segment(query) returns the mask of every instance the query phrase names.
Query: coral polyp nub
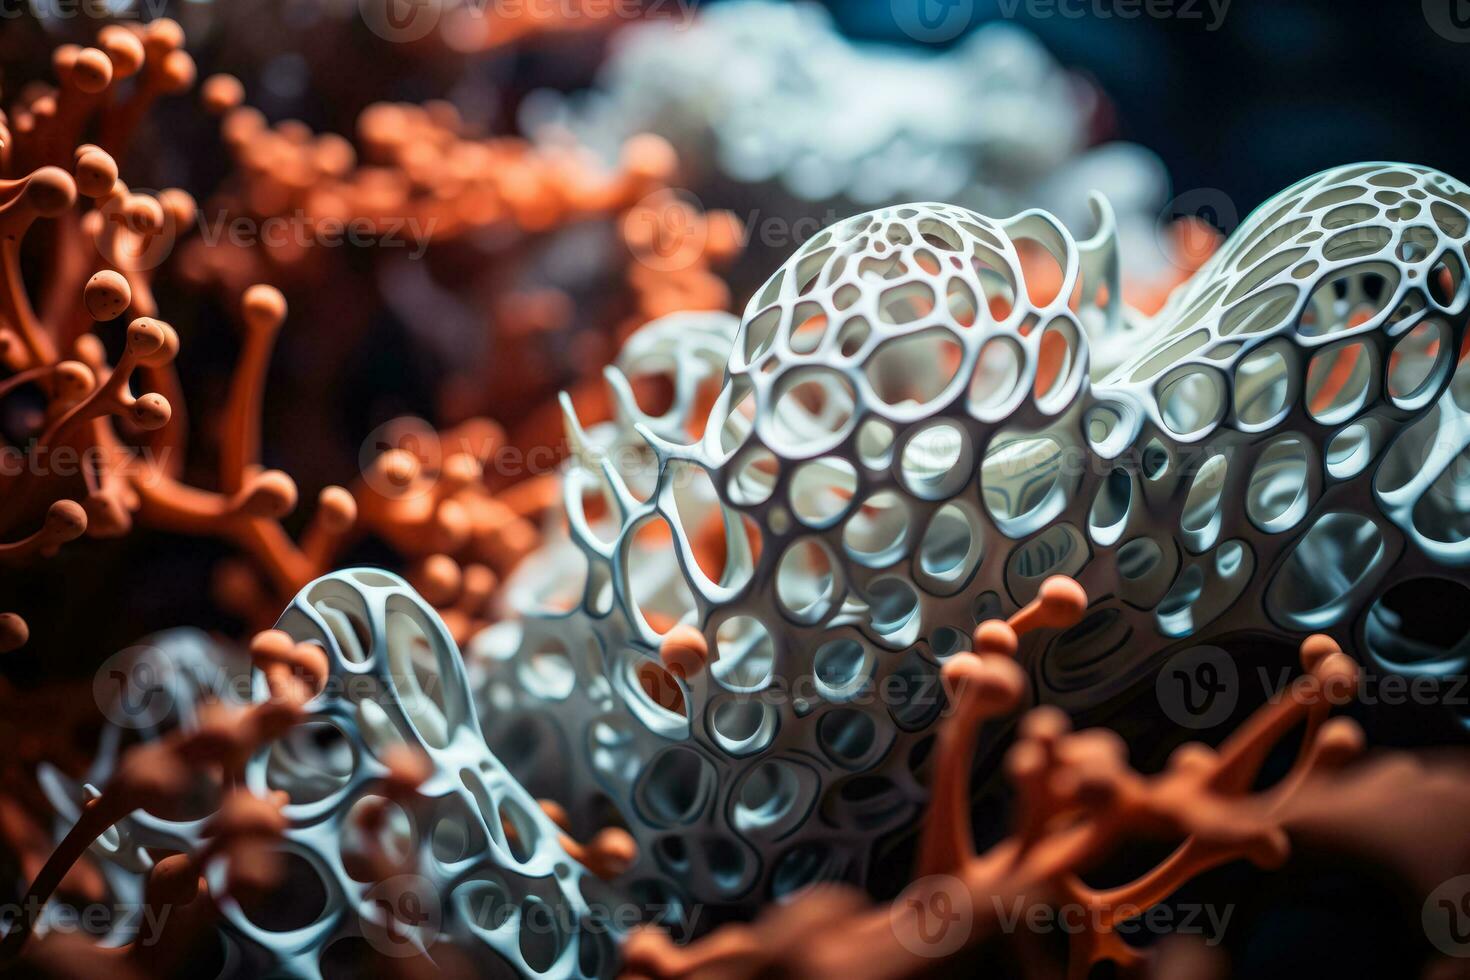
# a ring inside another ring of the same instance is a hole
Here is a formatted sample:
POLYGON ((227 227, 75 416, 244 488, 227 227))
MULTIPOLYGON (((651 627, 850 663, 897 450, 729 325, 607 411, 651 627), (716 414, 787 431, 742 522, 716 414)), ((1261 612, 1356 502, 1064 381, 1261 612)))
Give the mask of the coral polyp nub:
POLYGON ((277 288, 259 283, 247 288, 242 300, 242 312, 248 327, 258 330, 272 330, 279 327, 286 317, 287 309, 285 298, 277 288))
POLYGON ((357 519, 357 506, 355 500, 349 491, 339 486, 328 486, 322 490, 318 497, 319 519, 324 530, 331 534, 343 534, 351 528, 357 519))
POLYGON ((295 507, 297 500, 297 489, 294 481, 286 474, 278 470, 271 470, 259 474, 243 493, 240 510, 250 516, 264 518, 279 518, 291 512, 295 507))
POLYGON ((1003 620, 989 620, 977 625, 973 633, 973 651, 978 654, 1014 657, 1017 651, 1019 641, 1015 630, 1003 620))
POLYGON ((165 17, 151 21, 143 31, 142 38, 144 46, 150 57, 160 58, 183 47, 185 40, 183 29, 175 19, 165 17))
POLYGON ((1087 606, 1087 594, 1077 582, 1067 576, 1053 576, 1043 582, 1038 594, 1042 615, 1041 624, 1051 628, 1065 628, 1077 624, 1087 606))
POLYGON ((22 647, 29 641, 29 628, 23 618, 13 612, 0 613, 0 653, 7 653, 22 647))
POLYGON ((201 101, 208 112, 220 114, 237 107, 243 102, 244 96, 243 84, 234 76, 227 74, 217 74, 206 79, 201 87, 201 101))
POLYGON ((94 274, 84 288, 84 302, 90 316, 97 321, 107 321, 123 314, 132 302, 132 292, 126 278, 114 270, 103 270, 94 274))
POLYGON ((95 48, 86 48, 79 53, 71 67, 71 78, 80 90, 89 94, 99 93, 111 83, 113 75, 113 66, 106 53, 95 48))
POLYGON ((145 431, 158 430, 168 423, 172 414, 171 405, 163 395, 150 392, 139 397, 134 403, 131 409, 131 417, 134 424, 145 431))
POLYGON ((150 317, 138 317, 130 323, 127 333, 128 350, 132 355, 141 360, 151 357, 166 347, 168 338, 163 323, 150 317))
POLYGON ((100 30, 98 36, 98 44, 112 62, 115 77, 124 78, 134 75, 143 65, 145 54, 142 42, 134 33, 120 26, 108 25, 100 30))
POLYGON ((140 194, 128 194, 120 215, 129 231, 145 236, 155 234, 164 228, 165 212, 157 198, 140 194))
POLYGON ((1335 639, 1325 634, 1313 634, 1302 641, 1299 648, 1301 665, 1304 671, 1311 673, 1328 657, 1342 652, 1341 647, 1335 639))
POLYGON ((86 531, 88 523, 83 507, 72 500, 60 500, 53 503, 48 510, 45 523, 47 531, 59 541, 74 540, 86 531))
POLYGON ((42 217, 54 217, 66 211, 76 202, 77 185, 71 176, 58 167, 46 166, 34 171, 26 182, 24 194, 26 198, 42 217))
POLYGON ((56 367, 54 375, 57 397, 67 403, 75 402, 92 391, 95 386, 96 380, 92 369, 80 361, 69 360, 60 362, 56 367))
POLYGON ((117 164, 111 155, 97 147, 91 145, 79 148, 76 158, 75 172, 78 191, 86 197, 97 199, 106 197, 112 193, 118 176, 117 164))

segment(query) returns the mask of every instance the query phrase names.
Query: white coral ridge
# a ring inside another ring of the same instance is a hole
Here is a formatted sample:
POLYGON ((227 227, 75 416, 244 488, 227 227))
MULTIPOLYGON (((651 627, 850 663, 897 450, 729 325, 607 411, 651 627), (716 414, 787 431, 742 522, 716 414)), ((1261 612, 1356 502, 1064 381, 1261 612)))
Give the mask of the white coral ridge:
POLYGON ((567 405, 574 460, 565 477, 567 537, 527 563, 510 585, 514 616, 472 641, 471 677, 490 746, 536 792, 565 802, 584 834, 619 816, 636 836, 641 855, 622 883, 644 903, 675 906, 694 920, 713 907, 744 915, 819 878, 865 880, 894 833, 912 829, 925 795, 923 765, 942 704, 937 667, 964 649, 978 620, 1013 612, 1053 573, 1077 577, 1094 601, 1074 630, 1029 637, 1020 654, 1041 700, 1075 710, 1099 707, 1155 677, 1162 662, 1244 636, 1327 630, 1381 669, 1464 670, 1467 642, 1443 651, 1405 634, 1383 595, 1427 577, 1464 586, 1470 557, 1469 375, 1458 367, 1466 317, 1470 195, 1461 183, 1427 168, 1381 163, 1338 168, 1306 179, 1260 207, 1154 319, 1120 307, 1109 209, 1100 204, 1101 232, 1079 244, 1053 216, 1033 210, 1002 221, 941 203, 889 207, 842 221, 811 239, 754 294, 740 320, 716 313, 669 316, 636 333, 608 378, 618 408, 615 421, 584 431, 567 405), (681 680, 659 668, 660 634, 681 621, 704 633, 710 668, 681 680), (658 415, 639 407, 647 376, 661 376, 673 403, 658 415))

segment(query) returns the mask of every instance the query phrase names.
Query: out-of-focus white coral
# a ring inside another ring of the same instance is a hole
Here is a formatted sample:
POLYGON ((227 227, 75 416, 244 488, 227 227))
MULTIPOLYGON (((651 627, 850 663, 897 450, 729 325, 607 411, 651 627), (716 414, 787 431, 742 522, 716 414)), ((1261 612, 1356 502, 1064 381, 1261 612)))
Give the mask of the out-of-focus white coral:
POLYGON ((657 18, 617 34, 595 89, 571 96, 541 91, 526 101, 521 120, 524 130, 549 141, 570 135, 610 156, 631 133, 647 131, 663 135, 679 149, 689 188, 697 193, 715 179, 754 184, 776 183, 800 201, 835 204, 841 212, 913 200, 947 200, 986 214, 1007 215, 1036 205, 1052 211, 1071 227, 1086 226, 1088 191, 1106 192, 1118 213, 1122 240, 1140 275, 1161 261, 1158 247, 1145 250, 1166 196, 1167 177, 1156 155, 1125 142, 1096 145, 1093 131, 1099 96, 1087 82, 1061 67, 1034 37, 1010 23, 985 24, 947 52, 850 41, 838 33, 827 12, 815 4, 740 0, 703 9, 691 23, 657 18))

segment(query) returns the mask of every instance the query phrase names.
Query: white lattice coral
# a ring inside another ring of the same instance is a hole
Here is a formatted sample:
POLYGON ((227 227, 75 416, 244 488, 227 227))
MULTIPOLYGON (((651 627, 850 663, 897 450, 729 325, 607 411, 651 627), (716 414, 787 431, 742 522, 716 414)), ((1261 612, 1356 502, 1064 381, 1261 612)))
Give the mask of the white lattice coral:
POLYGON ((1426 168, 1371 163, 1317 174, 1263 205, 1155 319, 1122 308, 1108 208, 1098 236, 1081 244, 1044 211, 998 221, 946 204, 890 207, 843 221, 808 241, 753 297, 742 318, 672 318, 650 325, 609 380, 621 410, 608 429, 585 433, 568 417, 578 455, 565 490, 571 541, 586 574, 573 582, 566 562, 533 563, 514 586, 521 617, 478 638, 471 662, 492 748, 591 829, 616 809, 640 843, 640 859, 625 881, 642 900, 750 911, 819 877, 866 878, 877 841, 912 822, 924 797, 922 765, 941 704, 938 665, 967 646, 972 626, 1032 600, 1047 575, 1073 575, 1095 599, 1077 627, 1022 649, 1040 700, 1073 709, 1098 705, 1145 680, 1168 655, 1251 631, 1334 631, 1348 649, 1391 669, 1405 643, 1375 598, 1424 574, 1463 581, 1470 543, 1463 525, 1464 372, 1456 372, 1470 290, 1464 273, 1470 196, 1461 184, 1426 168), (626 375, 670 375, 673 407, 657 415, 641 409, 626 375), (731 344, 722 388, 711 390, 723 344, 731 344))
MULTIPOLYGON (((279 628, 256 639, 254 674, 195 634, 168 634, 111 664, 125 685, 107 711, 113 721, 87 781, 106 788, 130 768, 119 747, 135 732, 155 747, 169 728, 189 737, 215 700, 278 708, 306 700, 301 719, 241 760, 241 790, 261 808, 279 808, 278 836, 259 861, 279 860, 284 875, 266 902, 238 900, 229 877, 241 872, 212 857, 210 837, 240 817, 219 800, 234 780, 210 787, 207 766, 191 813, 134 809, 90 848, 124 917, 114 923, 106 945, 147 944, 162 854, 198 861, 219 919, 223 976, 332 976, 329 964, 420 956, 444 970, 464 968, 482 976, 609 977, 616 967, 620 931, 610 897, 577 859, 592 852, 568 839, 485 746, 464 679, 460 654, 435 612, 396 575, 360 568, 331 574, 308 585, 281 617, 279 628), (316 689, 292 696, 292 686, 301 682, 316 689)), ((77 823, 87 792, 50 769, 43 776, 64 833, 77 823)), ((180 911, 201 927, 196 908, 180 911)))

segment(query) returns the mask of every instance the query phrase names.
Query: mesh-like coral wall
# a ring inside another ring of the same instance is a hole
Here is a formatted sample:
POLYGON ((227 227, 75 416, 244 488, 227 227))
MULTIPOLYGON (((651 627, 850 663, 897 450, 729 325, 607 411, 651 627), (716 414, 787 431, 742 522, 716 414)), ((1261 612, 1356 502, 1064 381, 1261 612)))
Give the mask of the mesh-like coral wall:
POLYGON ((580 461, 566 478, 571 544, 554 563, 533 561, 511 590, 526 616, 485 633, 472 647, 492 745, 543 781, 536 790, 573 803, 573 817, 596 825, 611 804, 638 837, 640 858, 625 881, 643 901, 749 910, 819 878, 865 879, 874 843, 918 813, 929 731, 942 706, 937 673, 979 622, 1032 601, 1048 575, 1072 575, 1095 597, 1077 626, 1022 651, 1039 700, 1075 710, 1098 705, 1146 679, 1167 656, 1254 631, 1338 630, 1381 667, 1393 665, 1392 617, 1369 609, 1392 586, 1427 574, 1464 580, 1457 456, 1465 446, 1456 371, 1470 292, 1464 270, 1470 196, 1458 182, 1426 168, 1371 163, 1317 174, 1265 203, 1155 319, 1122 308, 1109 209, 1099 205, 1100 233, 1081 244, 1044 211, 998 221, 952 206, 915 203, 847 219, 810 240, 752 297, 743 318, 670 318, 649 326, 608 379, 621 408, 615 426, 586 433, 568 419, 580 461), (674 407, 658 416, 642 410, 627 377, 669 375, 674 407), (536 759, 569 759, 563 779, 536 759), (586 578, 566 575, 577 553, 586 578))
MULTIPOLYGON (((115 720, 88 780, 104 787, 118 768, 118 743, 130 727, 154 740, 168 724, 195 730, 205 702, 222 698, 256 704, 291 703, 295 684, 311 698, 298 722, 253 752, 243 766, 243 790, 278 807, 283 822, 268 857, 282 864, 277 898, 247 902, 231 894, 225 862, 209 862, 209 840, 222 816, 218 788, 201 790, 195 813, 134 811, 92 845, 116 900, 132 914, 113 924, 113 943, 137 940, 148 880, 156 875, 159 852, 196 856, 219 909, 225 974, 239 977, 273 970, 296 976, 321 976, 326 964, 362 942, 381 958, 420 955, 494 976, 597 977, 612 975, 620 933, 607 897, 563 846, 562 833, 484 745, 458 651, 435 612, 400 579, 382 571, 359 569, 333 573, 308 585, 280 618, 279 630, 264 634, 252 645, 258 670, 244 675, 197 635, 171 635, 119 668, 136 683, 119 696, 136 697, 142 663, 149 672, 143 689, 157 707, 113 705, 115 720), (445 946, 453 947, 457 959, 442 960, 445 946)), ((66 829, 76 823, 83 793, 53 770, 45 780, 66 829)))

